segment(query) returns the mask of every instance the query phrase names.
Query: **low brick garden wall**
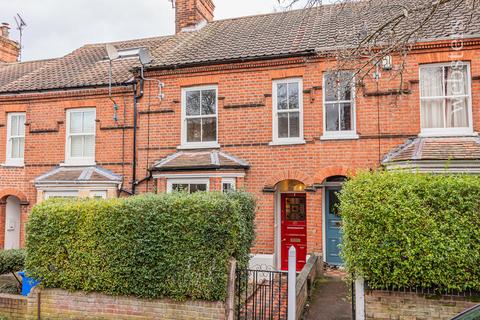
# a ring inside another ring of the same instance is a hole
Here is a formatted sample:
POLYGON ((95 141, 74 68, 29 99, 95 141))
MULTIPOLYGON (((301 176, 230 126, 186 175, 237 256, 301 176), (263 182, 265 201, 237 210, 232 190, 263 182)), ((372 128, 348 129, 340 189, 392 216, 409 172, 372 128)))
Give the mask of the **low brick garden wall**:
POLYGON ((74 319, 131 320, 163 319, 208 320, 227 319, 225 306, 224 302, 192 301, 179 302, 168 299, 154 300, 139 299, 131 297, 115 297, 98 294, 87 294, 79 292, 69 292, 57 289, 39 289, 35 288, 27 298, 19 295, 5 294, 0 294, 0 320, 32 320, 42 319, 55 320, 74 319))
POLYGON ((89 294, 78 292, 69 292, 57 289, 34 289, 30 294, 28 298, 27 313, 26 319, 38 319, 38 311, 41 319, 100 319, 105 320, 116 319, 120 320, 167 319, 199 319, 203 320, 218 319, 225 319, 225 305, 221 302, 193 301, 178 302, 168 299, 155 300, 139 299, 131 297, 114 297, 95 293, 89 294))
POLYGON ((0 296, 0 319, 7 319, 11 320, 24 319, 27 311, 27 298, 19 295, 10 294, 6 294, 2 293, 0 296))
POLYGON ((458 296, 454 297, 450 296, 432 296, 424 294, 411 293, 405 292, 365 290, 365 319, 412 319, 445 320, 451 319, 455 315, 463 311, 480 303, 471 301, 471 299, 458 296))
POLYGON ((322 255, 318 254, 311 255, 303 269, 298 275, 296 281, 296 318, 301 320, 307 300, 311 297, 311 292, 313 288, 313 283, 317 277, 321 276, 323 272, 323 264, 322 255))

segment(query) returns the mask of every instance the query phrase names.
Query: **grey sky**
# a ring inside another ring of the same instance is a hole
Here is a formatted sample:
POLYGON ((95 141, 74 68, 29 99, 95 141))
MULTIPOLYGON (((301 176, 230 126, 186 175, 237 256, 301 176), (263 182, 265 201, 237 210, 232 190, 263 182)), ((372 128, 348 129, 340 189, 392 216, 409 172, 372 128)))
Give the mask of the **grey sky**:
MULTIPOLYGON (((16 13, 20 13, 28 25, 24 31, 22 61, 62 56, 87 43, 96 43, 139 38, 170 34, 174 33, 174 11, 169 0, 13 0, 2 0, 0 22, 7 22, 11 24, 11 38, 18 40, 18 32, 15 28, 13 17, 16 13)), ((215 18, 220 19, 271 12, 280 9, 277 0, 214 0, 216 7, 215 18)))

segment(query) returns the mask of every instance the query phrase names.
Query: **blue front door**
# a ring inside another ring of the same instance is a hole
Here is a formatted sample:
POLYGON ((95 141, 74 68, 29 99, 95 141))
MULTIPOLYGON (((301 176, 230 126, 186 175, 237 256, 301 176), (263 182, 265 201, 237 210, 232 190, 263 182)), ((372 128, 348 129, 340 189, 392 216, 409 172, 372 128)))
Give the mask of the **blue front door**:
POLYGON ((326 199, 325 208, 325 216, 326 244, 326 263, 333 265, 342 265, 342 260, 340 256, 341 232, 341 217, 338 212, 337 206, 339 201, 337 195, 340 190, 340 187, 326 187, 325 192, 325 201, 326 199))

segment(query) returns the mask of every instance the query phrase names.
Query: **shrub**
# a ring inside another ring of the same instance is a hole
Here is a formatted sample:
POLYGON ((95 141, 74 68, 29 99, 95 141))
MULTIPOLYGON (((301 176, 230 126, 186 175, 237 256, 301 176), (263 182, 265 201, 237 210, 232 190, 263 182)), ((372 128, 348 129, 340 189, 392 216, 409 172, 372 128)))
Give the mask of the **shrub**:
POLYGON ((179 193, 137 196, 125 199, 100 200, 55 200, 43 202, 32 210, 27 229, 27 271, 33 276, 42 280, 43 286, 71 290, 93 291, 114 295, 131 295, 144 298, 168 297, 179 300, 187 299, 224 300, 226 293, 228 259, 233 256, 244 266, 248 263, 250 248, 253 244, 255 203, 250 195, 240 193, 197 193, 193 194, 179 193))
POLYGON ((20 271, 24 269, 25 261, 25 250, 21 249, 13 249, 7 250, 0 251, 0 274, 13 273, 20 271))
POLYGON ((461 290, 480 290, 480 180, 477 176, 457 175, 437 175, 395 172, 380 172, 370 173, 364 172, 345 184, 340 196, 340 209, 343 219, 343 247, 342 252, 347 270, 351 273, 365 278, 373 288, 410 287, 430 288, 441 291, 461 290))

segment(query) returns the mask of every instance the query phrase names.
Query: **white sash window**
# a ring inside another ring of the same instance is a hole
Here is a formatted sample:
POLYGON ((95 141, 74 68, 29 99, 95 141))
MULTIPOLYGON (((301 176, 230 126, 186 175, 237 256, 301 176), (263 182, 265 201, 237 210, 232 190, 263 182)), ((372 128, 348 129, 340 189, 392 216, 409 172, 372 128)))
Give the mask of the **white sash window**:
POLYGON ((421 125, 422 135, 455 135, 472 134, 473 132, 471 109, 471 95, 470 72, 469 63, 448 63, 446 64, 439 64, 425 65, 420 67, 420 86, 421 114, 421 125))

